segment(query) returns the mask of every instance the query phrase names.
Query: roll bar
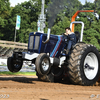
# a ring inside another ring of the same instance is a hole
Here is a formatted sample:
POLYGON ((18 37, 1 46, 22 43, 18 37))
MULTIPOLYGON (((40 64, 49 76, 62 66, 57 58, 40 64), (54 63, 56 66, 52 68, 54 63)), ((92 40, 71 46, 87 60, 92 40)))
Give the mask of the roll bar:
POLYGON ((81 33, 80 42, 82 42, 83 38, 83 36, 84 24, 82 21, 73 21, 75 22, 71 22, 70 27, 72 31, 72 28, 73 24, 82 24, 81 33))

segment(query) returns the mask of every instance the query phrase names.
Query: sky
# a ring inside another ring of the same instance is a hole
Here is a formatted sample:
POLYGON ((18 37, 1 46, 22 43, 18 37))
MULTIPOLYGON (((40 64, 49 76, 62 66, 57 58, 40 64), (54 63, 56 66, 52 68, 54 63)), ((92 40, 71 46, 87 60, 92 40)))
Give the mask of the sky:
MULTIPOLYGON (((82 5, 83 3, 84 5, 86 0, 78 0, 81 1, 82 5)), ((87 0, 87 2, 92 2, 93 4, 94 0, 87 0)))
MULTIPOLYGON (((13 5, 13 7, 19 3, 27 1, 30 1, 28 0, 9 0, 11 4, 12 7, 13 5)), ((81 1, 82 4, 84 4, 86 0, 78 0, 81 1)), ((87 0, 87 2, 94 2, 94 0, 87 0)))
POLYGON ((28 0, 9 0, 11 5, 12 7, 13 5, 13 7, 19 3, 27 1, 30 1, 28 0))

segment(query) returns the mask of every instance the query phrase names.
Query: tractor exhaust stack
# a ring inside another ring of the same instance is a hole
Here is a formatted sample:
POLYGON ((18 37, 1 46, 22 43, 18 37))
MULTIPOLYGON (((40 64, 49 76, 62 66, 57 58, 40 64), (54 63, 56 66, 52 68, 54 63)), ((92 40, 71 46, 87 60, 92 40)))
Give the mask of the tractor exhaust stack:
POLYGON ((47 37, 46 41, 41 41, 45 44, 48 43, 50 38, 50 33, 51 29, 49 27, 47 33, 47 37))

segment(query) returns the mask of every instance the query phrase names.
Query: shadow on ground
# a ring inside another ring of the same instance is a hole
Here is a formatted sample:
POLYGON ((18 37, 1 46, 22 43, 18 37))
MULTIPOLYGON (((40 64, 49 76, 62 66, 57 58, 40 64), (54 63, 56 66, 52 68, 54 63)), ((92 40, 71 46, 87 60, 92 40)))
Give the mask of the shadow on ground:
MULTIPOLYGON (((35 84, 34 80, 35 81, 39 81, 37 77, 34 78, 34 76, 32 77, 18 76, 0 76, 0 81, 9 81, 9 80, 17 82, 24 83, 35 84)), ((70 85, 73 85, 70 81, 69 79, 66 79, 60 82, 54 82, 57 83, 70 85)), ((95 82, 97 83, 93 85, 95 86, 100 86, 100 81, 99 82, 95 82)), ((42 80, 42 82, 43 82, 43 81, 42 80)))
POLYGON ((36 78, 34 78, 30 77, 32 78, 28 77, 22 77, 24 76, 20 77, 15 76, 13 77, 14 76, 10 77, 12 76, 8 77, 10 76, 6 77, 2 76, 4 77, 0 77, 0 81, 7 81, 11 80, 12 81, 24 83, 35 84, 33 81, 38 81, 38 79, 36 78))

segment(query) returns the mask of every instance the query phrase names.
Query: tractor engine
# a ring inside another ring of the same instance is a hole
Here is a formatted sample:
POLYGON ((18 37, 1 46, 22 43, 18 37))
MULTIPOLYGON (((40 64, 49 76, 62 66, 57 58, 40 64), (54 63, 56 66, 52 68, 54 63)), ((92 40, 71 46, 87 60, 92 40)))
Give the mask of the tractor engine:
POLYGON ((30 33, 29 37, 28 48, 28 52, 36 53, 40 54, 41 53, 47 53, 49 56, 54 58, 55 57, 59 58, 60 54, 64 44, 64 41, 62 36, 50 35, 49 39, 50 37, 50 39, 47 43, 43 42, 47 39, 47 34, 36 32, 32 32, 34 33, 30 33))

